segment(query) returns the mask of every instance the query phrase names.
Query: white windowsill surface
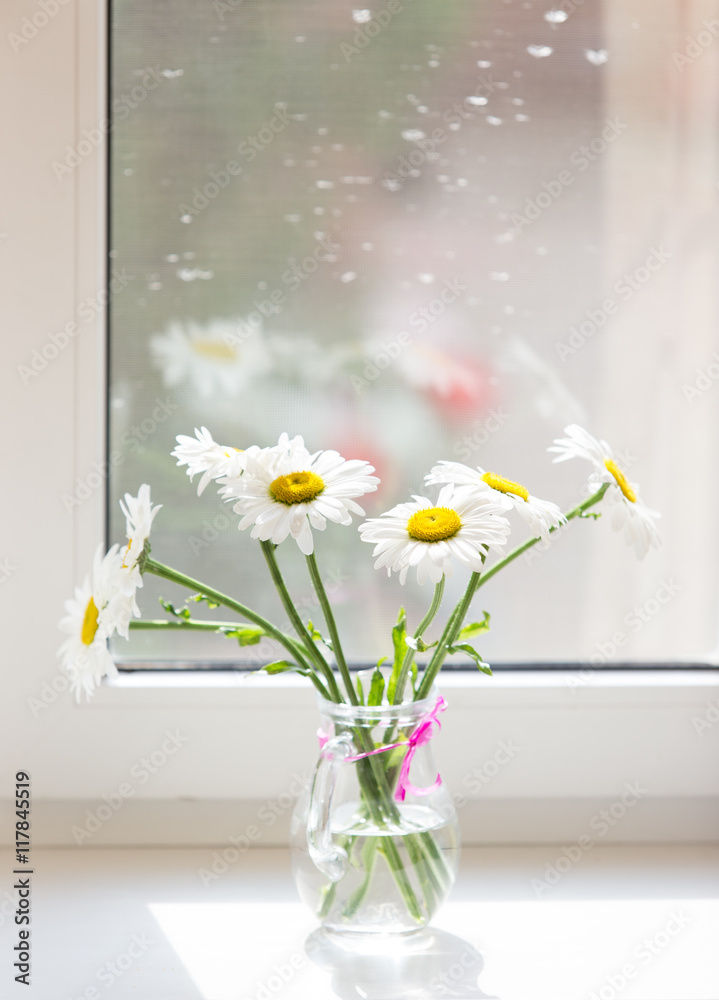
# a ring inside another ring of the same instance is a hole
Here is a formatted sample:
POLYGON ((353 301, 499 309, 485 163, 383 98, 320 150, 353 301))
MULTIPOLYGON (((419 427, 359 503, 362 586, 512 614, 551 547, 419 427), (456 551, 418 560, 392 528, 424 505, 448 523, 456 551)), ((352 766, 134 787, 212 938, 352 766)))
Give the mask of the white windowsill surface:
MULTIPOLYGON (((585 704, 608 706, 638 704, 649 706, 689 704, 719 696, 719 671, 685 669, 663 671, 544 670, 530 671, 498 671, 491 678, 471 672, 448 671, 440 674, 439 687, 452 701, 452 710, 501 705, 546 704, 571 706, 585 704)), ((149 704, 159 695, 165 705, 206 707, 220 698, 225 705, 269 708, 290 705, 315 706, 316 694, 308 680, 291 674, 273 677, 257 674, 180 670, 143 672, 138 670, 106 681, 89 703, 83 703, 82 707, 91 710, 95 707, 132 707, 149 704)))
MULTIPOLYGON (((537 894, 532 881, 557 859, 557 847, 465 849, 453 893, 428 930, 400 944, 365 946, 365 955, 319 945, 316 920, 296 895, 286 850, 253 849, 238 857, 216 881, 205 887, 198 874, 213 863, 213 849, 36 851, 35 889, 43 903, 33 912, 33 996, 40 998, 101 997, 114 985, 119 996, 147 1000, 235 1000, 365 998, 384 1000, 501 996, 502 1000, 575 1000, 592 997, 627 1000, 714 1000, 719 994, 719 976, 714 955, 719 929, 719 848, 596 846, 549 890, 537 894)), ((6 918, 0 928, 0 942, 6 955, 17 940, 16 927, 6 918)), ((4 855, 4 871, 12 868, 10 855, 4 855)))

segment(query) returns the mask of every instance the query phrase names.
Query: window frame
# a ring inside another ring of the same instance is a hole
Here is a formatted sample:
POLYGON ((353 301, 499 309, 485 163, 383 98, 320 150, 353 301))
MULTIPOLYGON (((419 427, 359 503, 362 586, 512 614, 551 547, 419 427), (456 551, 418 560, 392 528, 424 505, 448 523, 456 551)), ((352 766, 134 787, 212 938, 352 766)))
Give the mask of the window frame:
MULTIPOLYGON (((316 711, 312 689, 295 677, 253 678, 230 672, 125 673, 103 685, 89 704, 74 706, 65 690, 32 717, 26 705, 61 676, 53 651, 59 641, 53 629, 63 602, 86 573, 97 545, 105 539, 106 489, 101 487, 69 514, 57 500, 48 512, 57 568, 44 582, 44 627, 29 638, 14 621, 8 628, 8 662, 27 664, 10 697, 14 707, 4 735, 13 759, 33 772, 40 819, 39 842, 71 843, 67 818, 95 805, 120 784, 134 763, 160 743, 168 729, 187 734, 187 747, 138 792, 122 822, 109 823, 96 843, 176 842, 170 805, 188 797, 205 801, 209 824, 196 826, 184 843, 216 841, 211 820, 229 800, 253 802, 282 792, 297 761, 311 767, 316 711), (267 732, 277 726, 286 734, 269 746, 267 732), (148 833, 148 816, 160 817, 148 833)), ((607 671, 524 668, 499 672, 492 681, 473 673, 448 672, 441 684, 452 705, 441 738, 440 757, 446 782, 459 793, 467 768, 490 755, 497 740, 507 738, 534 749, 475 796, 463 819, 466 842, 483 840, 483 816, 500 816, 491 827, 497 840, 516 838, 518 814, 523 842, 572 838, 594 803, 614 801, 626 781, 642 781, 649 790, 642 820, 616 838, 709 840, 716 838, 719 780, 715 763, 719 726, 699 735, 693 722, 719 703, 719 670, 709 662, 700 669, 607 671), (536 803, 564 807, 538 816, 536 803), (676 820, 678 801, 686 805, 686 824, 676 820)), ((12 66, 16 91, 36 93, 44 84, 74 145, 106 115, 109 19, 105 5, 80 0, 60 13, 12 66)), ((70 180, 37 192, 30 170, 26 186, 15 197, 36 202, 34 239, 51 240, 59 260, 67 251, 68 193, 72 191, 72 275, 47 283, 55 319, 104 288, 108 210, 107 142, 80 163, 70 180)), ((92 330, 86 329, 67 347, 66 360, 42 375, 59 399, 73 400, 72 435, 57 441, 59 456, 44 484, 49 496, 60 497, 93 470, 106 468, 106 315, 100 310, 92 330)), ((53 413, 14 378, 7 403, 38 442, 52 430, 53 413)), ((28 355, 49 332, 29 304, 27 323, 11 316, 21 354, 28 355)), ((46 565, 48 534, 28 531, 24 540, 24 559, 36 568, 46 565)), ((34 138, 29 150, 51 162, 59 144, 34 138)), ((9 260, 10 275, 26 280, 27 258, 9 260)), ((17 124, 19 146, 24 139, 22 124, 17 124)), ((18 490, 29 489, 30 475, 18 490)))

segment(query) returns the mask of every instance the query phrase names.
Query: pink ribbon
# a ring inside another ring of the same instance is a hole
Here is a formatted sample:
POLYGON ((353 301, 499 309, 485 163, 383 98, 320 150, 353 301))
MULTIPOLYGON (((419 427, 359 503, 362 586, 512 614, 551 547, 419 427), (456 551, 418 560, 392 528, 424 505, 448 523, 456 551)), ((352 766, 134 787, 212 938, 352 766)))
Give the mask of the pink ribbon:
POLYGON ((407 792, 416 796, 425 796, 430 794, 443 783, 441 777, 438 773, 435 782, 430 786, 423 788, 414 785, 409 778, 410 768, 417 748, 428 743, 434 734, 434 727, 441 728, 441 722, 437 716, 446 709, 446 703, 443 697, 439 696, 433 709, 420 718, 416 729, 408 740, 395 743, 355 756, 345 758, 345 760, 352 762, 399 747, 405 746, 409 748, 403 761, 394 797, 398 801, 404 801, 407 792))

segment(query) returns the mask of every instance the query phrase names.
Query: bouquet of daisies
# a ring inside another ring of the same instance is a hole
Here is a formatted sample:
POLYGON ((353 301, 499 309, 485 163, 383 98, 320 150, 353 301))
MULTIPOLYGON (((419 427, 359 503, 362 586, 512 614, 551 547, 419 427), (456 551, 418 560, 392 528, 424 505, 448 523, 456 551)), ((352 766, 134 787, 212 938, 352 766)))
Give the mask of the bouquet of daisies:
POLYGON ((430 606, 410 636, 402 608, 392 635, 394 657, 390 668, 376 668, 365 691, 359 678, 354 683, 315 555, 314 533, 326 529, 328 521, 350 527, 354 516, 365 517, 356 499, 378 489, 373 467, 363 460, 346 460, 333 450, 309 453, 302 438, 282 434, 276 446, 239 448, 218 444, 204 427, 193 437, 179 436, 173 455, 191 479, 199 475, 198 495, 214 480, 239 517, 237 526, 258 541, 293 632, 283 630, 244 602, 153 558, 150 543, 151 526, 160 508, 153 505, 147 483, 120 505, 126 518, 127 542, 96 553, 91 576, 77 589, 59 626, 69 635, 59 651, 78 697, 89 696, 104 677, 116 673, 107 642, 114 635, 128 637, 131 628, 210 630, 252 646, 267 637, 282 647, 284 657, 261 668, 270 675, 293 670, 310 680, 326 703, 354 708, 354 716, 339 713, 348 743, 340 747, 346 759, 356 762, 359 791, 357 829, 374 828, 375 840, 364 843, 362 835, 345 833, 341 848, 313 851, 308 825, 307 843, 316 868, 326 877, 316 908, 321 917, 336 911, 347 922, 367 900, 379 853, 386 859, 386 868, 413 922, 426 923, 447 891, 453 878, 433 829, 408 828, 398 840, 405 794, 427 795, 410 783, 409 771, 416 746, 430 737, 444 703, 441 699, 407 731, 396 724, 378 733, 355 720, 372 717, 374 709, 425 701, 448 654, 469 657, 483 673, 492 672, 471 642, 488 630, 488 617, 465 624, 476 592, 517 557, 575 518, 597 518, 599 505, 611 508, 612 522, 641 557, 658 544, 657 514, 640 500, 637 486, 628 482, 610 446, 574 424, 550 448, 558 462, 577 457, 590 462, 591 472, 585 498, 564 514, 555 503, 533 496, 523 485, 481 468, 442 460, 426 476, 427 485, 438 491, 435 500, 420 495, 358 525, 361 540, 374 546, 375 568, 398 574, 401 585, 413 570, 420 584, 428 581, 435 586, 430 606), (303 555, 324 619, 327 635, 303 620, 291 597, 277 557, 278 546, 292 538, 303 555), (191 591, 184 609, 162 602, 170 617, 158 620, 141 619, 136 597, 148 572, 191 591), (470 574, 464 594, 446 618, 440 636, 430 643, 424 638, 441 609, 445 582, 457 563, 470 574), (512 511, 525 523, 530 536, 506 555, 512 511), (230 612, 233 620, 209 621, 192 617, 193 601, 230 612), (363 879, 343 895, 336 890, 351 865, 363 879), (420 673, 416 654, 429 652, 429 659, 420 673))
MULTIPOLYGON (((191 437, 179 435, 173 455, 191 479, 199 474, 198 495, 214 480, 239 517, 238 527, 259 541, 294 634, 285 633, 244 603, 152 558, 149 533, 160 506, 153 506, 147 483, 121 503, 127 526, 127 542, 96 553, 91 575, 77 588, 59 627, 69 635, 59 652, 78 698, 90 695, 103 677, 116 673, 107 642, 115 634, 127 638, 131 628, 210 629, 250 645, 265 636, 278 642, 289 657, 263 667, 270 674, 293 669, 307 677, 327 700, 357 704, 360 696, 351 678, 340 637, 315 556, 313 532, 325 530, 328 521, 347 526, 365 513, 355 499, 378 488, 373 466, 361 460, 346 460, 334 451, 308 452, 302 438, 281 435, 277 446, 239 448, 217 444, 205 427, 191 437), (136 598, 144 573, 152 573, 192 590, 192 600, 231 610, 240 621, 210 622, 193 618, 188 608, 168 620, 142 621, 136 598), (325 619, 330 642, 304 623, 286 587, 276 554, 279 544, 293 538, 303 555, 325 619)), ((659 544, 658 513, 641 502, 636 484, 629 483, 609 445, 574 424, 549 448, 557 462, 579 457, 592 465, 585 499, 563 514, 555 503, 532 495, 523 485, 481 468, 441 460, 426 476, 427 486, 440 487, 436 501, 420 495, 358 525, 362 541, 374 545, 375 566, 397 574, 402 585, 411 569, 420 583, 434 583, 432 604, 395 662, 386 694, 395 704, 403 700, 410 672, 416 672, 415 654, 433 648, 432 656, 415 686, 414 699, 426 697, 447 655, 460 652, 470 656, 485 673, 492 673, 471 644, 459 641, 486 632, 486 623, 464 624, 475 594, 496 574, 524 552, 575 518, 598 516, 595 506, 610 507, 613 527, 621 531, 640 558, 659 544), (456 562, 471 572, 465 593, 447 618, 441 637, 429 646, 423 638, 441 608, 445 580, 456 562), (530 538, 503 556, 511 529, 506 514, 514 510, 529 528, 530 538), (490 552, 500 557, 487 567, 490 552)))

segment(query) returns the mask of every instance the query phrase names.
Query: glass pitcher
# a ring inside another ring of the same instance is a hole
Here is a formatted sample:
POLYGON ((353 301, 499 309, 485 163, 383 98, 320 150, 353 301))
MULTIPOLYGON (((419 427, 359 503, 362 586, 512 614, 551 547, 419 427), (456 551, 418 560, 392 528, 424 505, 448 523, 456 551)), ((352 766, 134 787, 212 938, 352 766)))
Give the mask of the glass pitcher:
POLYGON ((318 733, 321 749, 311 786, 298 801, 292 817, 291 840, 294 873, 300 895, 320 919, 324 928, 332 932, 408 933, 427 925, 446 897, 455 879, 459 852, 459 828, 453 802, 435 767, 432 737, 438 728, 445 703, 434 689, 424 701, 375 706, 337 704, 318 698, 323 723, 318 733))

